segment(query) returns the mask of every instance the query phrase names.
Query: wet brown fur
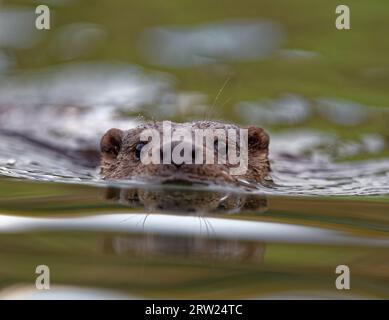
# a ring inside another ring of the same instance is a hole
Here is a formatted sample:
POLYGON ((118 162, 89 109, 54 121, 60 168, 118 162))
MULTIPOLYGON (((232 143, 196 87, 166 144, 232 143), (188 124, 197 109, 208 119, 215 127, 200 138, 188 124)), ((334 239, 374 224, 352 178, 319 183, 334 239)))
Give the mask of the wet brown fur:
MULTIPOLYGON (((162 135, 162 122, 152 122, 142 124, 135 128, 125 131, 117 129, 111 129, 101 138, 101 175, 103 179, 114 180, 123 179, 160 180, 182 180, 190 182, 210 182, 216 184, 232 184, 242 179, 251 182, 262 183, 269 176, 270 168, 268 157, 269 137, 265 131, 261 128, 252 126, 248 128, 248 169, 245 174, 238 176, 231 175, 229 172, 230 164, 185 164, 179 167, 172 164, 143 164, 135 155, 135 148, 140 141, 139 136, 143 129, 157 129, 162 135)), ((193 129, 239 129, 239 127, 232 124, 228 124, 212 121, 195 121, 197 122, 177 123, 171 123, 173 131, 183 127, 193 129)))

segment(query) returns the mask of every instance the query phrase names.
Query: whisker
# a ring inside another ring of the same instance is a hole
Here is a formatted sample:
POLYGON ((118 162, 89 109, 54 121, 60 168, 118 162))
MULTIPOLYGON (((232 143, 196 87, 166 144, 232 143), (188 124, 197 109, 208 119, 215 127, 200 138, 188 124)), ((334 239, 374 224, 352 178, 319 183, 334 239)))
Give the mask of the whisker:
POLYGON ((231 76, 228 76, 224 82, 222 86, 219 90, 215 97, 215 98, 210 108, 205 110, 205 119, 203 120, 210 120, 212 115, 212 112, 217 103, 218 100, 231 78, 231 76), (208 117, 209 115, 209 119, 208 117))
POLYGON ((120 223, 123 223, 139 215, 137 214, 132 214, 132 215, 120 221, 120 223))
POLYGON ((215 230, 212 225, 210 221, 205 218, 206 223, 207 223, 210 228, 213 234, 214 232, 215 234, 215 230))
POLYGON ((205 218, 203 217, 202 218, 204 221, 204 223, 206 230, 208 238, 210 235, 208 225, 205 218))
POLYGON ((146 215, 143 221, 142 228, 143 226, 143 231, 145 231, 145 224, 147 219, 150 214, 146 214, 146 215))

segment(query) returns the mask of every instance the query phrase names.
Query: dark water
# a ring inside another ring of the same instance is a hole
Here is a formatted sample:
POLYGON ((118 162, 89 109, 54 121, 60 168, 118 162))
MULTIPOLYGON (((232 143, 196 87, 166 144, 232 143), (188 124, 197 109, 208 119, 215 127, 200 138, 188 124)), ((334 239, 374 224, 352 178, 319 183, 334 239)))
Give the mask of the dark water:
POLYGON ((313 12, 309 0, 294 2, 255 1, 245 4, 230 2, 222 9, 200 1, 173 1, 168 9, 139 2, 97 1, 93 8, 85 2, 65 1, 51 7, 58 19, 50 32, 40 33, 32 28, 34 13, 32 6, 0 5, 0 298, 326 298, 389 298, 389 184, 388 77, 387 43, 377 30, 388 24, 387 3, 375 1, 353 5, 353 23, 373 26, 356 29, 350 38, 330 28, 336 1, 317 3, 313 12), (98 168, 80 163, 76 152, 96 150, 101 135, 112 127, 128 129, 145 120, 191 121, 205 118, 245 125, 263 126, 271 135, 270 156, 275 187, 253 186, 242 180, 240 188, 161 185, 129 181, 110 183, 99 180, 98 168), (51 290, 38 291, 35 286, 37 265, 47 265, 50 269, 51 290), (351 290, 338 290, 335 285, 338 265, 348 265, 351 275, 351 290), (226 210, 226 202, 240 203, 240 199, 250 199, 255 206, 238 206, 233 210, 226 210), (65 157, 61 148, 76 151, 65 157), (300 12, 311 12, 304 19, 300 12))

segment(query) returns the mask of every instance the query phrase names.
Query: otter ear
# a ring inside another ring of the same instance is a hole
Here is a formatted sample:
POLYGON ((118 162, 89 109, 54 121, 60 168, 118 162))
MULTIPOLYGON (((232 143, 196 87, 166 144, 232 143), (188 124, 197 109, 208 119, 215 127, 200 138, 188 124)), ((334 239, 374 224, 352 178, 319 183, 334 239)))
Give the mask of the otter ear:
POLYGON ((250 126, 248 129, 248 145, 249 149, 254 150, 268 150, 269 142, 269 137, 267 133, 261 128, 260 127, 250 126))
POLYGON ((104 160, 108 162, 114 160, 117 156, 121 148, 122 144, 123 131, 119 129, 113 128, 109 130, 103 135, 103 136, 100 143, 101 152, 103 159, 104 160))

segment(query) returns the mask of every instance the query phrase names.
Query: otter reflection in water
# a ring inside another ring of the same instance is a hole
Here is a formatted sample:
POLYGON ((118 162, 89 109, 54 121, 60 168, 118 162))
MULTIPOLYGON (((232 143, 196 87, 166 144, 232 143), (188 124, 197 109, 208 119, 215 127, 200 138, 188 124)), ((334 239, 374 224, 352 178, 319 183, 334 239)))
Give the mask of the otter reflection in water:
POLYGON ((176 258, 186 258, 198 260, 227 261, 261 263, 264 261, 265 249, 265 243, 257 241, 245 241, 230 239, 217 239, 199 236, 183 237, 152 234, 105 237, 102 245, 104 254, 114 254, 119 256, 156 257, 166 258, 170 256, 176 258))
POLYGON ((180 190, 176 185, 167 187, 139 188, 134 189, 124 188, 108 188, 106 194, 107 199, 118 201, 123 205, 142 209, 147 212, 144 216, 139 218, 139 223, 144 225, 144 232, 139 234, 105 237, 103 241, 103 252, 110 254, 134 256, 189 258, 199 260, 206 260, 240 261, 260 263, 264 260, 265 242, 254 240, 229 239, 216 236, 218 229, 208 219, 208 217, 232 213, 258 214, 267 210, 267 200, 264 195, 244 194, 222 191, 191 190, 187 187, 180 190), (165 234, 151 233, 146 232, 147 228, 147 217, 154 213, 175 214, 177 219, 181 219, 179 215, 186 216, 190 215, 199 218, 198 224, 192 226, 199 231, 198 235, 181 236, 173 232, 165 234))
POLYGON ((234 213, 238 212, 259 213, 263 212, 267 210, 267 200, 266 196, 262 194, 240 193, 235 193, 231 191, 217 190, 218 191, 200 190, 193 190, 188 187, 182 187, 170 185, 167 186, 161 185, 159 187, 153 186, 152 188, 140 187, 132 189, 128 188, 116 188, 112 187, 107 189, 105 196, 107 200, 117 201, 124 205, 134 208, 143 208, 148 212, 158 212, 158 211, 187 213, 196 212, 200 214, 213 213, 219 212, 222 213, 234 213))

